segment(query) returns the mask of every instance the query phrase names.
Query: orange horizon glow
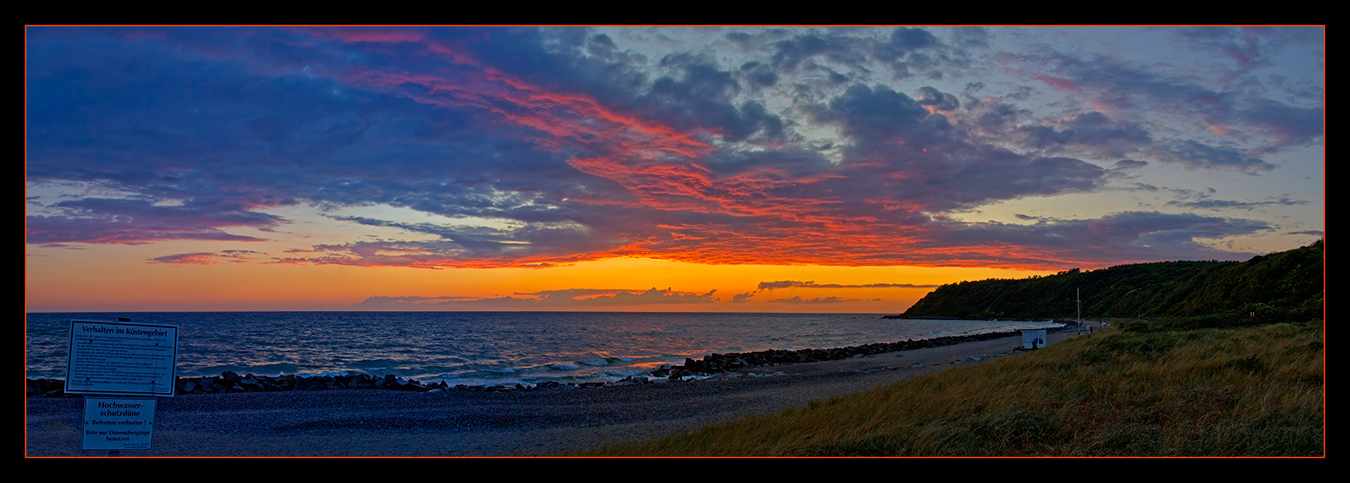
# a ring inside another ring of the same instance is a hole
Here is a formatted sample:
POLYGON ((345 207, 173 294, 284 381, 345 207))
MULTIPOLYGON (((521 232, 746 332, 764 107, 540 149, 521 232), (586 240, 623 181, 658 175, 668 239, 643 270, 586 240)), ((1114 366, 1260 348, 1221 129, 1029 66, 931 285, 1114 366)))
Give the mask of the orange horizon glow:
MULTIPOLYGON (((497 309, 511 311, 728 312, 839 313, 901 313, 933 288, 792 288, 757 291, 748 303, 729 303, 734 295, 755 292, 759 283, 793 279, 824 284, 859 285, 881 283, 935 285, 990 278, 1022 278, 1051 272, 980 268, 709 265, 635 258, 615 258, 547 268, 409 270, 403 267, 230 263, 172 265, 147 263, 130 256, 109 257, 86 251, 38 273, 29 272, 25 307, 31 312, 86 312, 364 310, 357 305, 373 296, 478 299, 501 297, 531 298, 522 294, 570 289, 603 289, 637 291, 671 288, 674 292, 703 294, 715 289, 717 302, 702 304, 651 304, 624 306, 497 309), (812 304, 770 302, 795 297, 810 300, 834 297, 851 302, 812 304)), ((396 310, 480 311, 485 309, 429 307, 396 310)))

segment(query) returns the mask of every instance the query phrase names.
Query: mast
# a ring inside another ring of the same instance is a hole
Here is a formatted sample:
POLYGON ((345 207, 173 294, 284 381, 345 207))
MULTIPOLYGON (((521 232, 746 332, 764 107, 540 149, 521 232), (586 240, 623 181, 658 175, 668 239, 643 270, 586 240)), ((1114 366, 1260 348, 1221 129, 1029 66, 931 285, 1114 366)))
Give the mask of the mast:
POLYGON ((1082 325, 1081 314, 1081 289, 1076 289, 1077 304, 1078 314, 1078 324, 1081 330, 1082 325))

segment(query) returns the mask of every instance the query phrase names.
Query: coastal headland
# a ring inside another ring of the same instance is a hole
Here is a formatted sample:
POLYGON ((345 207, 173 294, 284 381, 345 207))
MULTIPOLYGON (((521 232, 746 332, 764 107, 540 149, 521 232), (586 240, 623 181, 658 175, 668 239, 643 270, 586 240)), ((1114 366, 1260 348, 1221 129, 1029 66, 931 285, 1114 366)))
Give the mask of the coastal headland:
MULTIPOLYGON (((997 337, 907 350, 854 354, 843 360, 724 368, 701 380, 608 385, 604 387, 557 386, 524 390, 446 390, 424 391, 364 390, 265 391, 191 395, 160 399, 152 450, 123 452, 128 456, 528 456, 565 455, 611 443, 642 440, 689 431, 714 423, 753 414, 767 414, 961 365, 974 364, 1020 352, 1020 338, 997 337)), ((26 397, 26 456, 98 456, 107 452, 80 450, 81 398, 26 397)), ((1079 335, 1076 330, 1051 333, 1051 344, 1079 335)))

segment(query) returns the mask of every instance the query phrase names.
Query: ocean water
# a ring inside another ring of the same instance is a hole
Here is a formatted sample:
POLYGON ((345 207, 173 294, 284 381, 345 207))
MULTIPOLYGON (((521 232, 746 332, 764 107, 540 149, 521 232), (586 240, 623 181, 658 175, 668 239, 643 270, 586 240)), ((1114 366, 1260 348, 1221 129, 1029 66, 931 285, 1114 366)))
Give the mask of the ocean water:
POLYGON ((474 385, 611 380, 643 374, 664 364, 682 364, 685 358, 700 358, 715 353, 845 347, 874 343, 1006 331, 1022 328, 1060 326, 1051 322, 917 320, 883 320, 878 314, 588 313, 566 312, 196 312, 188 313, 27 313, 27 378, 64 378, 72 319, 111 321, 127 316, 134 322, 173 324, 179 327, 178 375, 182 377, 219 375, 224 371, 260 375, 392 374, 425 382, 474 385))

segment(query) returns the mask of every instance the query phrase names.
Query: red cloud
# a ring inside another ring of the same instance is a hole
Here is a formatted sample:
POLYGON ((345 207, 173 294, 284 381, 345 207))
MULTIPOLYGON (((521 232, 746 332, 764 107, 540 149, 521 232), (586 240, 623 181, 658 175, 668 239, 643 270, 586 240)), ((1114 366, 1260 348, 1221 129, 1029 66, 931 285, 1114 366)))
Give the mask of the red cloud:
POLYGON ((148 263, 183 264, 193 264, 206 265, 218 263, 216 259, 217 255, 210 253, 189 253, 185 254, 172 255, 151 259, 148 263))
POLYGON ((1067 90, 1078 90, 1078 87, 1070 80, 1066 79, 1041 75, 1034 78, 1043 82, 1046 84, 1056 88, 1067 90))

